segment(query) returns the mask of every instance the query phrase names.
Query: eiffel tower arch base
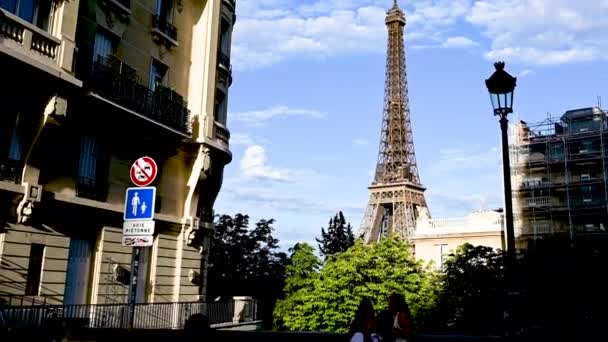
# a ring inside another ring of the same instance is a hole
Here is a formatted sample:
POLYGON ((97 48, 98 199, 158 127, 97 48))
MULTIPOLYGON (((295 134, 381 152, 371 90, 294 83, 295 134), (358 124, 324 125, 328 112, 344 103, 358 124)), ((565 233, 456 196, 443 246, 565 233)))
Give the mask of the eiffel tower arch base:
POLYGON ((428 212, 423 193, 425 189, 420 186, 406 182, 401 184, 373 185, 369 187, 370 192, 370 196, 360 229, 359 235, 366 244, 374 243, 391 234, 396 235, 400 240, 408 241, 415 229, 416 221, 420 214, 428 216, 428 212))

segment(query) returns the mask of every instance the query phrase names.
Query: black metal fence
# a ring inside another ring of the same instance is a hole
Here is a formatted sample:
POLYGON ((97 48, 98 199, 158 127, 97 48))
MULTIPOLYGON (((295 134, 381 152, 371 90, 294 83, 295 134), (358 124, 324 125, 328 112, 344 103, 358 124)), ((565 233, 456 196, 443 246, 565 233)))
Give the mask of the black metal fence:
MULTIPOLYGON (((99 304, 95 305, 49 305, 27 306, 8 306, 0 307, 0 326, 20 329, 43 328, 51 327, 60 322, 64 324, 86 328, 96 328, 115 329, 128 328, 129 313, 130 307, 126 304, 99 304)), ((135 305, 133 329, 182 329, 187 319, 193 314, 204 314, 209 318, 212 325, 229 323, 233 321, 235 304, 232 300, 225 302, 192 302, 170 303, 140 303, 135 305)), ((256 319, 255 301, 246 305, 243 317, 244 321, 252 321, 256 319)))
POLYGON ((88 79, 88 85, 98 94, 127 108, 165 125, 184 133, 191 134, 190 115, 186 102, 181 95, 170 89, 157 85, 155 92, 141 84, 135 69, 113 56, 99 57, 94 64, 88 79))

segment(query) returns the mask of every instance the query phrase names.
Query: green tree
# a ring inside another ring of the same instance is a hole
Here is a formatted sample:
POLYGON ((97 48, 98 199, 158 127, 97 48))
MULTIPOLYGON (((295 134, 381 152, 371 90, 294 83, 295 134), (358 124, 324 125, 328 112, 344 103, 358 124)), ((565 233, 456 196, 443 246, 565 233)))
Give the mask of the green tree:
POLYGON ((327 231, 323 228, 321 228, 321 237, 316 239, 319 244, 320 253, 325 257, 346 251, 349 248, 354 245, 354 235, 352 231, 352 226, 348 223, 346 221, 342 211, 341 211, 331 218, 327 227, 327 231))
POLYGON ((314 248, 310 245, 306 243, 297 243, 295 246, 289 249, 290 255, 289 261, 286 267, 286 273, 284 293, 289 295, 278 301, 274 310, 274 315, 275 327, 279 329, 284 328, 283 317, 288 316, 291 312, 299 310, 304 302, 303 299, 306 298, 314 287, 314 283, 317 278, 321 262, 318 257, 314 254, 314 248))
POLYGON ((218 297, 231 297, 237 295, 250 295, 271 303, 275 300, 283 287, 285 268, 287 257, 285 253, 279 251, 278 240, 272 236, 274 220, 260 220, 253 229, 249 231, 249 215, 237 214, 233 217, 224 214, 217 219, 211 241, 208 275, 208 294, 211 299, 218 297))
POLYGON ((442 290, 435 318, 436 322, 435 329, 445 327, 449 330, 476 334, 495 333, 502 333, 501 326, 503 311, 502 301, 504 268, 506 257, 502 251, 483 246, 474 246, 468 243, 458 247, 456 251, 448 256, 445 265, 442 290))
POLYGON ((290 330, 303 330, 341 332, 346 332, 361 299, 365 296, 370 298, 376 310, 386 309, 388 297, 395 291, 404 295, 417 322, 423 321, 431 308, 435 305, 438 291, 435 274, 414 258, 408 246, 394 237, 390 237, 377 244, 367 246, 358 240, 350 249, 328 260, 309 289, 286 293, 286 300, 293 300, 296 304, 279 313, 283 327, 290 330))

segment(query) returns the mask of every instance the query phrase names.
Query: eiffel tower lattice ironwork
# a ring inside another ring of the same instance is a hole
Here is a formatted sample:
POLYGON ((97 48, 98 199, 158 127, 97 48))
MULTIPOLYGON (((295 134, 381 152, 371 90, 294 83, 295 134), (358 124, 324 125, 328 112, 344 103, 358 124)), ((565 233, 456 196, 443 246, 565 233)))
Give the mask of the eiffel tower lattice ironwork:
POLYGON ((424 196, 425 189, 420 182, 415 156, 409 106, 404 41, 404 31, 406 23, 405 15, 395 0, 393 6, 389 11, 385 21, 388 31, 388 42, 386 66, 385 93, 383 115, 378 159, 374 179, 370 187, 370 196, 359 232, 365 243, 376 242, 391 233, 407 242, 414 231, 417 218, 421 215, 430 217, 424 196))

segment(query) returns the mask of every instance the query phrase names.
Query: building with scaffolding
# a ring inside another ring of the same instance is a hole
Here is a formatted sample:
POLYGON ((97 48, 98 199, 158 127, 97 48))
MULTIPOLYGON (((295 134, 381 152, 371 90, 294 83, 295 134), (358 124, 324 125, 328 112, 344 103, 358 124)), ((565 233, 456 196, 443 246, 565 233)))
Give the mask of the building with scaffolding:
POLYGON ((608 128, 606 112, 597 107, 567 110, 560 118, 550 117, 539 123, 530 124, 519 120, 512 128, 511 147, 511 169, 515 232, 519 247, 526 247, 532 241, 550 238, 566 238, 572 243, 585 241, 590 242, 604 240, 608 226, 607 151, 608 128))

